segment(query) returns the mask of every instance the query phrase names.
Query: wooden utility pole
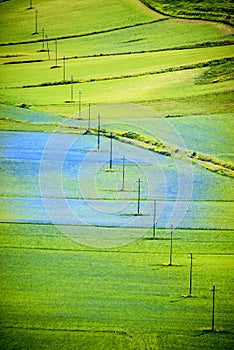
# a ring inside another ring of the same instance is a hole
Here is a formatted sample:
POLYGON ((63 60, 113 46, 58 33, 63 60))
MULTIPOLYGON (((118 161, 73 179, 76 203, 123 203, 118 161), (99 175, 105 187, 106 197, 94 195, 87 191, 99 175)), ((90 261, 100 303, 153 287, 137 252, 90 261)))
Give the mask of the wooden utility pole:
POLYGON ((45 32, 44 27, 42 27, 42 47, 41 51, 44 52, 45 50, 44 46, 45 32))
POLYGON ((35 33, 34 31, 33 35, 38 34, 39 34, 38 31, 38 10, 39 9, 35 8, 35 33))
POLYGON ((140 215, 140 208, 141 194, 141 184, 142 180, 141 182, 140 178, 135 182, 138 182, 138 195, 137 210, 137 215, 140 215))
POLYGON ((112 162, 113 150, 113 135, 111 131, 110 136, 110 169, 112 169, 112 165, 113 161, 112 162))
POLYGON ((193 270, 192 272, 193 264, 193 259, 196 257, 193 257, 193 253, 190 253, 190 257, 189 255, 190 261, 190 280, 189 278, 190 282, 189 291, 189 296, 192 296, 192 274, 193 270))
POLYGON ((156 200, 154 200, 154 206, 153 221, 153 239, 157 238, 156 237, 156 200))
POLYGON ((58 51, 57 38, 55 41, 55 67, 58 67, 58 63, 57 65, 58 61, 58 51))
POLYGON ((71 86, 70 95, 70 99, 72 102, 74 98, 73 87, 73 75, 71 75, 71 86))
POLYGON ((79 119, 81 119, 81 97, 82 93, 83 92, 79 91, 79 119))
POLYGON ((216 290, 218 290, 215 286, 214 284, 213 287, 210 291, 212 291, 213 294, 212 299, 212 332, 216 331, 215 330, 215 294, 216 290))
POLYGON ((170 237, 170 255, 169 266, 172 266, 172 252, 173 240, 173 236, 172 238, 173 234, 172 236, 173 232, 173 226, 171 226, 170 237))
POLYGON ((97 145, 97 149, 100 150, 100 114, 98 114, 98 132, 97 145))
POLYGON ((63 56, 63 81, 67 80, 66 79, 66 58, 67 57, 63 56))
POLYGON ((45 35, 47 47, 48 58, 50 61, 50 53, 48 41, 47 39, 48 39, 47 35, 45 35))
POLYGON ((125 157, 124 155, 122 162, 122 186, 121 191, 124 191, 125 187, 125 157))
POLYGON ((90 130, 91 118, 91 103, 89 103, 88 106, 88 130, 90 130))

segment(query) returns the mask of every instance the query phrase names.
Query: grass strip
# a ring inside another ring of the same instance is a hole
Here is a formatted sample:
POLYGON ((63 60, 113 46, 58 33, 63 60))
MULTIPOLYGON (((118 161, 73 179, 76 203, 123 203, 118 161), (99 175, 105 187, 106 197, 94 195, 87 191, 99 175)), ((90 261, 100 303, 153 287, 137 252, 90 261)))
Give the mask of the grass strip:
MULTIPOLYGON (((83 55, 67 56, 65 60, 84 59, 91 58, 104 57, 119 56, 139 54, 150 53, 165 52, 170 51, 194 49, 199 48, 216 47, 233 45, 234 44, 234 40, 224 40, 222 41, 210 41, 193 44, 184 45, 166 48, 147 50, 132 51, 124 52, 99 53, 90 55, 83 55)), ((48 61, 48 59, 30 59, 32 60, 14 61, 3 62, 4 65, 15 64, 20 64, 40 62, 48 61)), ((7 55, 5 56, 0 56, 0 58, 9 58, 13 57, 24 56, 25 55, 7 55)), ((58 58, 58 61, 63 60, 63 58, 58 58)))
POLYGON ((62 35, 62 36, 51 37, 43 40, 44 39, 25 40, 21 41, 4 43, 0 43, 0 46, 8 46, 26 44, 36 43, 44 41, 44 42, 49 41, 60 40, 76 38, 89 36, 106 33, 122 30, 137 27, 155 23, 162 21, 167 19, 168 18, 163 18, 161 19, 144 22, 123 26, 96 31, 89 32, 77 34, 62 35))
MULTIPOLYGON (((71 83, 76 84, 87 83, 91 82, 104 81, 124 79, 132 78, 150 75, 163 74, 171 72, 174 72, 186 70, 190 70, 200 68, 211 67, 230 62, 234 62, 232 57, 228 58, 212 60, 206 62, 202 62, 194 64, 177 66, 164 69, 160 70, 149 71, 138 73, 128 74, 124 74, 117 76, 112 76, 102 77, 83 79, 73 79, 71 83)), ((61 80, 63 81, 45 82, 45 83, 25 85, 21 86, 9 87, 9 89, 22 88, 30 88, 43 87, 63 85, 70 85, 72 80, 61 80)))

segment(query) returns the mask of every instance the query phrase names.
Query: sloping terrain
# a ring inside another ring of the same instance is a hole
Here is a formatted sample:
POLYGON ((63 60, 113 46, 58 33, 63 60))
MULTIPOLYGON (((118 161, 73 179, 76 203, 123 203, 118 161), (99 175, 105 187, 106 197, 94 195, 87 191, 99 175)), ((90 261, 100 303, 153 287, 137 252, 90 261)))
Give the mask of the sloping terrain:
POLYGON ((146 1, 161 13, 148 8, 139 0, 32 0, 0 0, 0 131, 0 248, 2 260, 0 301, 1 313, 1 349, 126 350, 233 349, 233 308, 232 287, 233 265, 233 154, 233 36, 231 3, 214 1, 211 6, 208 2, 166 1, 146 1), (215 324, 212 332, 212 291, 218 288, 215 298, 215 324))

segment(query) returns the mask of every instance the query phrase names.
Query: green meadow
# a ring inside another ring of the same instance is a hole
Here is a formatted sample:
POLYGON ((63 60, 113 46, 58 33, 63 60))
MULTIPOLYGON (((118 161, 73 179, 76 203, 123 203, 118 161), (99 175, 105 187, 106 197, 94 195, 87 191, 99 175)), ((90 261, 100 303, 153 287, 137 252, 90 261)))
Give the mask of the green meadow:
POLYGON ((31 1, 25 0, 0 1, 0 134, 1 172, 0 201, 2 205, 0 212, 1 285, 0 298, 1 313, 0 348, 4 350, 33 349, 84 349, 149 350, 232 349, 234 344, 232 283, 233 269, 233 110, 233 19, 230 1, 199 2, 195 1, 113 0, 69 0, 65 2, 52 0, 31 1), (41 171, 47 160, 49 156, 47 179, 49 183, 47 196, 52 202, 50 209, 59 221, 54 224, 47 219, 40 202, 43 197, 41 171), (114 130, 114 171, 109 171, 109 138, 102 137, 100 153, 92 142, 97 132, 97 118, 100 114, 102 132, 107 137, 114 130), (84 218, 79 225, 69 222, 56 201, 62 194, 76 212, 76 200, 81 201, 79 216, 84 218), (189 200, 184 223, 172 230, 165 223, 169 222, 170 211, 177 200, 183 207, 189 200), (117 136, 127 133, 140 139, 155 140, 171 152, 170 156, 154 153, 151 144, 135 142, 129 137, 117 143, 117 136), (151 203, 157 194, 161 208, 165 199, 166 213, 162 208, 156 227, 156 239, 153 239, 151 203), (137 192, 136 181, 142 179, 142 206, 150 200, 150 205, 142 216, 136 217, 137 192), (132 157, 126 165, 126 191, 120 191, 122 171, 122 158, 125 153, 132 157), (215 294, 215 328, 212 332, 212 286, 219 288, 215 294), (69 138, 74 141, 61 166, 60 159, 63 148, 69 138), (120 201, 131 201, 124 214, 116 209, 120 201), (190 253, 193 253, 192 296, 189 289, 190 274, 190 253), (75 143, 88 127, 89 122, 91 127, 90 134, 80 143, 75 143), (215 168, 225 163, 230 171, 226 176, 215 168), (210 172, 202 166, 210 158, 215 162, 210 172), (50 140, 56 139, 56 135, 62 138, 50 149, 50 140), (96 208, 95 215, 91 215, 87 204, 96 208), (56 186, 61 179, 62 192, 56 192, 56 186), (155 193, 146 191, 153 183, 156 187, 155 193), (192 196, 188 200, 186 190, 192 188, 192 196), (133 220, 130 226, 123 225, 126 219, 133 220), (185 159, 184 152, 193 156, 185 159))
MULTIPOLYGON (((101 250, 78 245, 62 235, 56 227, 45 225, 22 225, 2 224, 1 252, 3 265, 2 275, 1 301, 3 306, 1 348, 7 348, 54 349, 58 348, 69 349, 106 349, 187 349, 202 348, 231 349, 233 335, 232 330, 232 314, 233 304, 231 287, 233 258, 230 254, 233 231, 202 231, 178 230, 174 231, 173 266, 163 266, 169 262, 170 233, 161 229, 157 231, 158 240, 149 240, 153 232, 147 231, 143 238, 127 246, 101 250), (210 329, 212 313, 212 294, 209 290, 215 282, 219 287, 216 296, 216 333, 205 331, 210 329), (189 297, 189 251, 197 252, 193 263, 193 297, 189 297)), ((115 229, 109 229, 109 235, 118 234, 115 229)), ((127 229, 129 234, 137 229, 127 229)))

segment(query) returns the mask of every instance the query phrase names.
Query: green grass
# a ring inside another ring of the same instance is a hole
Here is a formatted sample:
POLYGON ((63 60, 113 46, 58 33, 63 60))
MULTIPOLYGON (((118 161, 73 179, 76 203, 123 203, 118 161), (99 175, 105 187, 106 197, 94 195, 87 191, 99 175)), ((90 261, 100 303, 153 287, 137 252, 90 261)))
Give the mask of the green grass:
MULTIPOLYGON (((170 19, 140 26, 115 31, 106 33, 77 38, 58 40, 58 57, 68 56, 78 56, 104 54, 146 51, 152 50, 169 49, 187 45, 194 45, 199 43, 214 42, 218 43, 227 40, 232 40, 233 30, 227 27, 211 23, 183 21, 175 19, 170 19), (173 36, 170 35, 173 31, 173 36)), ((42 47, 42 43, 33 43, 27 44, 9 45, 0 47, 1 56, 3 61, 20 61, 32 59, 48 59, 48 52, 38 52, 42 47), (24 55, 17 57, 3 57, 8 55, 24 55)), ((55 46, 54 41, 48 41, 51 59, 55 59, 55 46)), ((45 43, 44 48, 47 49, 47 44, 45 43)))
MULTIPOLYGON (((124 79, 125 75, 145 74, 151 71, 158 71, 169 68, 173 70, 182 65, 198 64, 205 61, 233 56, 232 47, 227 41, 232 39, 233 28, 224 24, 166 18, 149 10, 138 1, 120 1, 111 0, 104 6, 100 6, 97 0, 93 0, 87 8, 81 0, 79 4, 71 0, 67 3, 63 10, 63 23, 69 18, 67 26, 61 26, 59 21, 61 10, 60 3, 54 9, 54 2, 42 1, 39 8, 39 22, 40 34, 35 36, 31 35, 34 19, 33 14, 34 10, 26 10, 29 5, 27 1, 23 3, 15 0, 9 2, 2 2, 2 33, 4 33, 4 41, 40 40, 42 24, 50 38, 103 31, 103 33, 68 39, 58 40, 58 56, 60 60, 64 55, 71 58, 84 56, 118 54, 115 56, 90 57, 85 59, 70 59, 66 61, 66 77, 68 81, 73 73, 75 79, 83 80, 115 77, 122 78, 118 81, 103 82, 75 85, 75 100, 80 89, 84 92, 83 99, 84 106, 90 102, 94 104, 120 102, 130 102, 142 103, 152 107, 157 106, 156 111, 160 113, 171 114, 170 109, 178 110, 178 102, 183 115, 189 110, 191 114, 205 113, 208 108, 210 114, 211 104, 206 101, 207 95, 227 93, 231 88, 231 81, 222 83, 220 76, 224 74, 216 69, 216 78, 221 83, 196 87, 196 83, 205 70, 186 72, 160 75, 156 77, 144 77, 124 79), (178 48, 192 47, 196 45, 203 45, 204 47, 185 50, 179 50, 178 48), (205 45, 215 45, 224 42, 227 46, 207 47, 205 45), (146 51, 172 49, 174 51, 156 52, 146 51), (87 20, 78 22, 73 19, 81 17, 87 20), (111 18, 111 24, 105 21, 104 18, 111 18), (110 32, 104 32, 108 29, 120 29, 110 32), (17 26, 9 26, 15 21, 17 26), (187 99, 192 107, 188 108, 187 99), (97 15, 102 10, 102 16, 97 15), (138 54, 131 55, 132 51, 138 54), (49 28, 46 23, 51 23, 49 28)), ((37 109, 71 117, 76 114, 76 107, 63 103, 70 98, 70 85, 59 88, 38 88, 31 90, 9 90, 4 87, 57 82, 63 80, 63 69, 49 69, 54 64, 55 52, 54 40, 48 43, 50 51, 50 62, 47 52, 38 52, 42 47, 42 42, 2 46, 0 48, 1 64, 14 61, 41 60, 43 62, 25 63, 0 66, 1 80, 1 102, 17 105, 25 104, 37 109)), ((215 112, 222 112, 227 107, 222 102, 212 98, 214 107, 218 102, 218 108, 215 112)))
MULTIPOLYGON (((163 349, 231 349, 233 345, 233 310, 232 287, 233 265, 233 230, 174 230, 173 261, 176 265, 169 267, 162 265, 169 262, 169 233, 163 229, 157 229, 157 240, 151 240, 152 230, 137 228, 78 227, 80 235, 86 234, 90 247, 71 241, 52 225, 24 224, 0 224, 1 270, 1 349, 127 349, 132 350, 163 349), (114 242, 119 233, 132 238, 132 244, 106 249, 93 248, 97 232, 114 242), (212 294, 209 290, 214 284, 219 288, 216 297, 215 333, 203 331, 211 327, 212 294), (188 294, 189 280, 189 255, 190 251, 194 253, 193 293, 197 298, 183 298, 188 294)), ((11 87, 63 80, 62 69, 49 69, 54 64, 55 50, 54 39, 58 36, 58 55, 60 60, 64 55, 70 58, 66 63, 66 77, 74 76, 76 80, 142 73, 204 62, 233 56, 233 28, 227 24, 170 18, 149 10, 136 0, 109 0, 102 3, 98 0, 82 1, 69 0, 65 2, 41 0, 38 4, 38 34, 34 35, 35 9, 28 11, 29 1, 11 0, 0 3, 1 43, 28 41, 26 44, 0 46, 1 102, 20 106, 24 104, 30 108, 76 118, 78 110, 78 92, 82 90, 82 115, 85 119, 79 125, 86 123, 88 115, 87 103, 91 102, 91 123, 95 128, 97 113, 102 115, 102 127, 139 132, 176 144, 179 135, 189 148, 229 160, 233 160, 231 119, 233 110, 233 83, 230 63, 217 66, 123 79, 74 84, 75 103, 65 103, 70 97, 70 85, 19 89, 7 89, 11 87), (42 26, 49 38, 50 62, 47 52, 38 52, 41 48, 42 26), (172 127, 165 128, 161 121, 167 121, 172 127), (33 60, 42 60, 42 62, 24 63, 33 60), (22 64, 3 64, 16 61, 22 64)), ((223 201, 220 205, 212 201, 205 207, 211 215, 206 219, 199 203, 193 203, 206 224, 214 225, 215 215, 232 227, 232 179, 219 176, 194 166, 196 177, 196 193, 210 199, 223 201)), ((211 6, 208 2, 157 2, 157 8, 167 14, 219 20, 232 23, 233 19, 229 17, 230 1, 220 2, 214 1, 211 6)), ((1 113, 0 128, 30 131, 53 131, 57 124, 53 117, 45 127, 43 120, 35 123, 38 117, 33 112, 30 121, 22 121, 31 109, 13 110, 5 106, 1 113)), ((24 188, 27 177, 14 176, 3 159, 4 167, 2 194, 35 191, 36 176, 32 176, 24 188), (6 176, 10 187, 5 188, 6 176)), ((73 179, 65 178, 64 183, 66 193, 71 193, 73 179)), ((113 192, 104 194, 100 186, 97 190, 104 196, 114 196, 113 192)), ((151 173, 150 181, 155 181, 155 172, 151 173)), ((113 178, 106 184, 109 190, 113 182, 113 178)))
POLYGON ((172 1, 158 0, 160 1, 152 0, 140 0, 145 4, 151 8, 160 11, 165 14, 169 15, 182 17, 189 18, 199 18, 209 20, 223 21, 229 23, 234 24, 233 13, 233 4, 231 0, 226 0, 221 2, 218 0, 213 1, 212 4, 207 0, 203 1, 192 1, 186 0, 172 1))
POLYGON ((215 67, 212 67, 203 74, 197 81, 197 83, 202 84, 215 83, 219 81, 223 81, 232 80, 234 79, 234 71, 233 62, 225 63, 219 65, 215 67))
MULTIPOLYGON (((34 341, 33 349, 37 349, 47 340, 49 349, 56 349, 59 344, 63 344, 64 349, 76 348, 95 349, 114 348, 144 349, 150 346, 154 349, 167 349, 173 338, 173 349, 188 349, 192 348, 209 349, 213 346, 217 349, 230 348, 233 334, 232 319, 231 277, 233 272, 231 250, 233 231, 205 231, 175 230, 173 261, 179 266, 163 268, 162 264, 169 260, 169 234, 164 230, 158 230, 157 235, 162 239, 153 241, 144 238, 124 247, 100 250, 82 246, 67 239, 55 227, 48 225, 29 225, 1 224, 1 249, 3 265, 2 274, 1 302, 4 307, 2 344, 1 348, 5 349, 7 342, 11 347, 24 348, 34 339, 38 339, 38 343, 34 341), (216 296, 216 329, 228 332, 211 334, 205 333, 202 329, 211 327, 211 294, 209 290, 215 284, 219 289, 216 296), (195 253, 193 291, 197 298, 182 298, 188 293, 189 281, 189 263, 188 254, 191 250, 195 253)), ((148 232, 145 238, 150 237, 152 233, 148 232)), ((111 235, 114 229, 109 229, 111 235)), ((126 229, 131 235, 131 229, 126 229)), ((93 228, 84 228, 89 231, 93 228)))
POLYGON ((162 17, 161 15, 157 15, 148 11, 143 11, 134 5, 134 3, 123 0, 119 1, 115 0, 109 0, 102 4, 96 0, 90 0, 87 7, 83 1, 70 0, 64 7, 64 3, 53 0, 49 2, 45 0, 39 2, 41 4, 34 4, 34 10, 26 10, 29 6, 29 1, 12 0, 10 3, 6 2, 1 3, 1 25, 2 31, 1 42, 20 41, 22 40, 33 39, 38 36, 31 36, 35 31, 35 5, 38 9, 38 29, 40 32, 43 25, 49 37, 56 37, 67 34, 90 32, 96 30, 102 30, 145 22, 162 17), (61 14, 67 25, 65 26, 61 25, 61 14), (111 22, 105 20, 111 17, 111 22), (129 13, 126 19, 126 13, 129 13), (15 23, 14 27, 11 23, 15 23))
MULTIPOLYGON (((174 72, 156 75, 142 76, 138 77, 96 82, 84 83, 75 86, 75 97, 80 89, 84 94, 82 99, 84 104, 92 101, 93 104, 100 103, 127 102, 150 101, 157 96, 157 99, 185 98, 185 97, 202 95, 210 93, 218 93, 232 90, 232 82, 228 81, 215 84, 195 85, 195 79, 204 72, 204 68, 200 69, 196 69, 174 72)), ((10 104, 19 105, 24 104, 38 106, 43 105, 47 106, 47 111, 55 113, 58 111, 56 105, 63 105, 65 101, 70 99, 70 85, 63 85, 61 86, 43 87, 23 89, 9 89, 1 90, 1 98, 2 102, 10 104)), ((73 109, 73 115, 77 113, 77 109, 74 105, 67 108, 73 109)), ((64 114, 62 107, 61 114, 64 114)))
MULTIPOLYGON (((233 55, 233 46, 210 48, 172 51, 121 56, 114 56, 99 58, 94 58, 78 60, 70 60, 67 62, 66 77, 69 82, 72 73, 75 79, 85 80, 93 78, 112 78, 126 75, 143 74, 149 72, 159 72, 165 69, 188 65, 195 65, 204 62, 208 62, 217 59, 231 58, 233 55)), ((63 81, 63 70, 62 66, 58 69, 50 69, 52 62, 41 62, 39 63, 29 64, 3 65, 1 68, 1 87, 8 87, 33 85, 63 81)), ((227 70, 231 63, 226 63, 227 70)))
POLYGON ((234 112, 233 97, 233 91, 228 92, 212 93, 207 93, 207 94, 188 97, 173 98, 167 99, 157 99, 150 101, 146 101, 138 102, 139 105, 151 108, 151 109, 165 117, 166 116, 177 116, 196 115, 200 115, 218 113, 226 113, 227 111, 234 112))
MULTIPOLYGON (((164 119, 160 118, 157 118, 157 113, 153 119, 153 114, 144 114, 144 109, 139 108, 135 110, 132 108, 137 119, 132 119, 127 121, 127 117, 121 124, 121 121, 116 122, 106 119, 106 128, 124 130, 131 130, 148 135, 154 136, 166 142, 178 147, 185 147, 190 150, 195 150, 229 161, 233 161, 234 152, 232 142, 233 117, 231 113, 199 115, 176 116, 164 119), (138 112, 143 118, 138 118, 138 112), (184 145, 181 144, 183 140, 184 145)), ((124 108, 122 108, 122 116, 123 114, 124 108)), ((130 104, 129 106, 129 112, 131 109, 130 104)), ((119 107, 115 106, 115 110, 119 107)), ((103 113, 105 116, 104 109, 103 109, 103 113)), ((126 105, 126 112, 128 109, 126 105)))

